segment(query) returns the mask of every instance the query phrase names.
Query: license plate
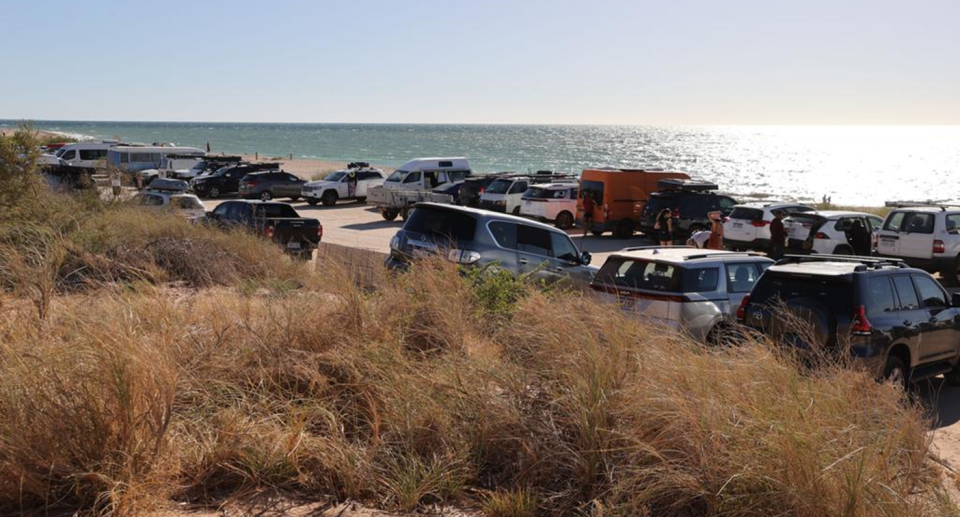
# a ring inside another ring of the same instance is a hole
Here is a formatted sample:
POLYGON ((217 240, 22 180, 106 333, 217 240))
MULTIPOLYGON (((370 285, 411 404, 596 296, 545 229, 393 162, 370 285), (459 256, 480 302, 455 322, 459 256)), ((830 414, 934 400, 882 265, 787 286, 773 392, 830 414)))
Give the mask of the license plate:
POLYGON ((299 242, 288 242, 287 244, 287 248, 290 249, 300 249, 301 247, 301 243, 299 242))
POLYGON ((888 246, 892 247, 894 244, 894 240, 890 239, 881 239, 879 243, 883 246, 888 246))
POLYGON ((738 222, 734 222, 736 223, 733 223, 733 227, 736 228, 742 228, 743 226, 743 224, 738 222))

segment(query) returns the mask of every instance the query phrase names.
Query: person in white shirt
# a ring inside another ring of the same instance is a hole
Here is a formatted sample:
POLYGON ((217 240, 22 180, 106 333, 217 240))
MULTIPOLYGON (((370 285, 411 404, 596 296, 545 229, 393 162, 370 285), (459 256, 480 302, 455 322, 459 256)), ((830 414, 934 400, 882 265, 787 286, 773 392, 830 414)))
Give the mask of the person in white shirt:
POLYGON ((711 235, 711 231, 707 230, 703 230, 694 233, 686 242, 686 245, 691 246, 702 249, 706 247, 711 235))
POLYGON ((119 172, 112 173, 111 182, 112 190, 114 198, 119 198, 121 191, 122 184, 120 174, 119 172))

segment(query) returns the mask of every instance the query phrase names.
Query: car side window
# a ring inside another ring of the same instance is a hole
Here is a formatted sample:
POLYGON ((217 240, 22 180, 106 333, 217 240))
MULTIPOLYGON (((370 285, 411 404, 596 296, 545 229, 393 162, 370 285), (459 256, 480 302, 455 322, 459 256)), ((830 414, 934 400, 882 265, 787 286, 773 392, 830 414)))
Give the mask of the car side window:
POLYGON ((903 225, 904 220, 908 212, 894 212, 889 215, 886 220, 883 227, 884 230, 899 232, 903 225))
POLYGON ((214 214, 222 218, 226 218, 231 203, 224 203, 217 206, 213 211, 214 214))
POLYGON ((550 232, 551 236, 553 255, 559 259, 574 262, 579 261, 579 253, 576 247, 571 240, 565 233, 559 232, 550 232))
POLYGON ((867 281, 867 313, 868 317, 878 317, 891 312, 896 312, 897 308, 897 302, 888 276, 872 277, 867 281))
POLYGON ((897 275, 893 277, 893 281, 899 300, 899 310, 915 310, 920 308, 920 304, 913 283, 908 275, 897 275))
POLYGON ((509 190, 509 194, 514 194, 521 193, 521 194, 527 190, 527 183, 522 181, 518 181, 513 184, 509 190))
POLYGON ((552 249, 551 232, 546 230, 521 224, 517 229, 517 250, 524 252, 548 257, 552 256, 551 249, 552 249))
POLYGON ((719 197, 719 208, 722 212, 726 213, 731 212, 736 204, 734 200, 730 198, 724 197, 719 197))
POLYGON ((960 214, 951 214, 946 216, 945 221, 947 231, 950 232, 960 231, 960 214))
POLYGON ((287 177, 288 181, 293 182, 299 181, 299 177, 296 176, 292 174, 287 174, 287 177))
POLYGON ((914 212, 906 222, 906 231, 913 233, 932 234, 934 229, 934 214, 930 213, 914 212))
POLYGON ((416 183, 420 182, 421 178, 421 172, 414 172, 409 174, 408 174, 406 178, 403 180, 403 183, 416 183))
POLYGON ((867 219, 869 226, 870 230, 873 231, 882 228, 883 223, 883 219, 879 217, 873 216, 868 216, 867 219))
POLYGON ((924 275, 912 275, 920 296, 919 295, 922 308, 944 308, 949 306, 946 296, 934 280, 924 275))
POLYGON ((727 281, 727 291, 733 293, 746 293, 750 292, 757 281, 761 273, 754 263, 726 263, 727 281))
POLYGON ((60 158, 66 161, 74 159, 76 155, 76 153, 74 150, 70 150, 60 156, 60 158))
POLYGON ((501 247, 513 250, 517 250, 517 237, 516 224, 503 222, 491 222, 488 227, 494 239, 497 243, 501 247))
POLYGON ((702 269, 693 269, 684 271, 682 282, 682 290, 685 292, 708 292, 715 291, 718 285, 719 273, 718 268, 704 268, 702 269))

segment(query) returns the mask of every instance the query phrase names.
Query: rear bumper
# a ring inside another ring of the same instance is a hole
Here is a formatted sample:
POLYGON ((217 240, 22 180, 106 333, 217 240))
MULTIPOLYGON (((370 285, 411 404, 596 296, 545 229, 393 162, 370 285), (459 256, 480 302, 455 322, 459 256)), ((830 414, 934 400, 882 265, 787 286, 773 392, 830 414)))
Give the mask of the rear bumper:
POLYGON ((485 200, 481 200, 479 204, 479 208, 485 210, 503 213, 507 212, 506 211, 506 205, 498 205, 495 201, 485 200))

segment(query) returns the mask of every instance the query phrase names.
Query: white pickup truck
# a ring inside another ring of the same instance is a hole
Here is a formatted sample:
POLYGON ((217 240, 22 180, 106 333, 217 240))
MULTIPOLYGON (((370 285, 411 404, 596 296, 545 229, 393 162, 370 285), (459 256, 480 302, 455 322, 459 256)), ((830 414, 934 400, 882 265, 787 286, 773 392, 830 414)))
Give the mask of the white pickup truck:
POLYGON ((465 180, 471 173, 467 160, 463 158, 418 158, 410 161, 401 166, 385 180, 382 186, 373 187, 368 190, 367 201, 380 209, 381 214, 385 220, 392 221, 399 215, 404 219, 412 206, 420 202, 431 202, 452 204, 455 198, 451 195, 433 192, 434 189, 440 189, 447 185, 465 180))

